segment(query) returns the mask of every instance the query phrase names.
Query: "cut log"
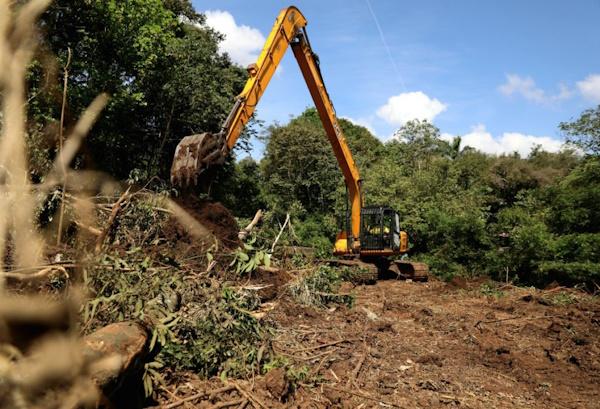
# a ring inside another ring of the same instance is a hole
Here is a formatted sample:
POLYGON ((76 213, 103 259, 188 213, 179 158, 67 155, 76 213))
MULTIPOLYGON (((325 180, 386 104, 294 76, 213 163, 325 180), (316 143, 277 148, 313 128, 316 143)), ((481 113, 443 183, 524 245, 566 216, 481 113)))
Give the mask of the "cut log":
MULTIPOLYGON (((122 322, 111 324, 98 330, 84 338, 84 355, 88 358, 94 360, 117 356, 121 364, 110 368, 102 368, 91 375, 94 381, 108 399, 121 402, 123 396, 116 398, 123 390, 125 394, 134 395, 124 390, 130 390, 130 386, 138 384, 142 379, 145 361, 148 355, 148 334, 145 328, 135 322, 122 322)), ((132 395, 124 400, 136 399, 132 395)))

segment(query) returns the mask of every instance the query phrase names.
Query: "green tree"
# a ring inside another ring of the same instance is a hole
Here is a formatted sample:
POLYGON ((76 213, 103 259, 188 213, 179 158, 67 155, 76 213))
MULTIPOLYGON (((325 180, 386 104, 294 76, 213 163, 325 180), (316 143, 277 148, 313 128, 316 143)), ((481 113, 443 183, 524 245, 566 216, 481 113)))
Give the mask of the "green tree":
POLYGON ((426 168, 434 157, 444 155, 448 155, 451 151, 450 145, 440 137, 440 131, 437 127, 426 120, 422 121, 417 119, 406 122, 400 129, 395 132, 393 139, 397 142, 392 144, 396 151, 398 158, 402 158, 403 163, 408 166, 408 171, 420 171, 426 168))
POLYGON ((550 210, 548 218, 548 223, 554 231, 560 234, 573 233, 600 233, 600 160, 596 158, 590 158, 578 166, 567 176, 555 185, 548 189, 547 194, 550 210))
POLYGON ((32 82, 29 108, 37 122, 42 124, 45 130, 56 130, 59 116, 62 83, 57 69, 66 65, 68 50, 72 53, 68 82, 67 127, 99 92, 109 92, 112 99, 88 138, 86 160, 119 178, 127 177, 134 168, 139 178, 146 179, 157 174, 166 177, 175 144, 183 137, 196 131, 216 131, 228 111, 236 94, 241 90, 246 74, 226 57, 217 53, 221 35, 203 25, 203 17, 196 13, 188 0, 133 0, 125 2, 114 0, 56 0, 50 7, 39 23, 44 36, 43 51, 32 69, 38 73, 46 68, 46 76, 31 76, 48 80, 32 82), (53 55, 58 64, 52 67, 53 55))
MULTIPOLYGON (((600 208, 598 160, 592 156, 583 161, 572 150, 550 153, 537 146, 526 159, 517 154, 495 157, 462 146, 458 137, 450 143, 440 139, 440 130, 426 121, 411 121, 401 128, 392 141, 382 144, 363 128, 342 120, 342 126, 362 176, 366 205, 387 204, 399 211, 402 228, 409 232, 412 246, 411 256, 428 262, 433 272, 441 276, 487 274, 495 278, 504 278, 508 267, 510 278, 518 277, 520 282, 542 285, 553 279, 568 283, 586 281, 599 274, 597 245, 600 208)), ((302 243, 324 249, 333 234, 332 216, 345 210, 345 194, 343 182, 315 109, 309 109, 286 126, 272 127, 266 154, 261 164, 268 207, 295 210, 298 215, 294 223, 296 234, 302 243)))
POLYGON ((564 122, 560 123, 559 128, 567 135, 567 141, 578 147, 584 151, 594 155, 600 154, 600 105, 596 106, 598 107, 585 110, 576 121, 568 122, 564 122))
POLYGON ((361 173, 365 172, 373 163, 383 157, 384 153, 385 153, 384 146, 379 139, 372 134, 367 128, 353 123, 343 118, 339 120, 339 121, 353 156, 361 173))
POLYGON ((221 202, 238 217, 252 218, 257 210, 266 208, 261 187, 262 181, 259 164, 251 157, 247 157, 232 164, 230 168, 232 174, 226 176, 222 183, 213 183, 214 190, 212 194, 215 199, 221 202))
MULTIPOLYGON (((261 164, 264 187, 264 195, 267 205, 279 215, 289 212, 293 213, 295 229, 298 237, 303 244, 317 246, 321 249, 329 249, 335 235, 335 216, 341 216, 346 208, 346 194, 344 180, 331 146, 315 108, 310 108, 284 126, 273 126, 268 129, 265 154, 261 164)), ((365 128, 342 118, 340 124, 363 179, 368 177, 368 169, 385 155, 382 143, 365 128)))
POLYGON ((294 119, 286 126, 272 126, 269 130, 269 135, 264 158, 261 164, 266 186, 267 198, 270 205, 281 212, 285 212, 293 202, 299 202, 308 213, 322 213, 331 211, 335 202, 336 190, 339 180, 342 176, 331 148, 322 127, 310 119, 310 111, 307 116, 301 116, 294 119))

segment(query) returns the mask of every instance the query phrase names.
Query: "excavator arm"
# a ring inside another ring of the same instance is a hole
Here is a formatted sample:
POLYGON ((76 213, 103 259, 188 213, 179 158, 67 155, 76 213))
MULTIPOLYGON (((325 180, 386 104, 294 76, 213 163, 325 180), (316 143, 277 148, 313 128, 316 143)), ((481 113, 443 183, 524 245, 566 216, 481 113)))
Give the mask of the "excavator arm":
POLYGON ((348 246, 358 250, 359 243, 362 200, 360 175, 337 119, 334 107, 328 94, 320 71, 318 58, 312 50, 305 29, 308 21, 296 7, 288 7, 280 12, 256 64, 248 66, 249 77, 241 94, 237 97, 233 108, 223 125, 221 131, 216 134, 206 133, 185 137, 177 147, 171 171, 171 181, 175 184, 186 185, 196 183, 198 175, 209 166, 223 163, 229 152, 234 146, 268 85, 287 49, 291 45, 294 54, 309 90, 345 180, 351 207, 351 237, 347 239, 348 246))

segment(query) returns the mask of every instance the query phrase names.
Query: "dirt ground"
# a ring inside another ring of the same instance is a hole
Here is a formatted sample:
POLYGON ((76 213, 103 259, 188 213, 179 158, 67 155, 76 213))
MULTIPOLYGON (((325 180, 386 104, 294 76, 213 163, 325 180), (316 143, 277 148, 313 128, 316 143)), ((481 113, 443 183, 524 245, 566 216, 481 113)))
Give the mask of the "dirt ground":
POLYGON ((277 370, 251 381, 201 381, 191 376, 188 381, 168 388, 169 401, 181 407, 209 408, 224 407, 289 408, 452 408, 600 408, 600 302, 597 298, 561 288, 543 291, 509 286, 491 291, 482 291, 481 283, 458 282, 451 284, 435 281, 424 283, 388 280, 369 286, 352 287, 349 283, 343 290, 356 294, 356 304, 352 309, 338 307, 322 310, 300 306, 283 297, 276 299, 273 310, 263 319, 273 320, 277 328, 273 344, 274 350, 298 368, 295 391, 289 385, 283 370, 277 370))
MULTIPOLYGON (((220 243, 229 249, 236 248, 239 244, 238 234, 239 230, 236 220, 229 210, 220 203, 207 201, 191 196, 175 200, 180 205, 194 218, 204 226, 214 235, 219 239, 220 243)), ((183 226, 175 219, 164 227, 163 233, 167 238, 176 242, 181 240, 184 246, 195 242, 194 238, 190 236, 187 230, 187 226, 183 226)))

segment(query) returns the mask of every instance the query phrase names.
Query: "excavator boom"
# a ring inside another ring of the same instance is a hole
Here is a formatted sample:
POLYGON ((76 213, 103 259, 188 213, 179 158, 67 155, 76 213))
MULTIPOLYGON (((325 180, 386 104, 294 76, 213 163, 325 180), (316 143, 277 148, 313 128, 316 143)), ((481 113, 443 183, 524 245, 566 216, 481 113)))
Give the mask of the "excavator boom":
POLYGON ((220 132, 215 134, 206 133, 184 137, 177 147, 171 171, 171 183, 182 185, 196 184, 198 175, 205 169, 216 164, 222 164, 237 141, 245 126, 251 118, 258 103, 290 44, 316 107, 346 183, 351 207, 351 224, 350 229, 351 237, 347 238, 347 242, 357 249, 359 245, 360 225, 362 202, 360 175, 337 119, 333 104, 328 94, 321 74, 318 58, 312 49, 305 28, 308 22, 296 7, 291 6, 280 12, 256 64, 251 64, 248 68, 249 77, 242 92, 238 97, 220 132))

